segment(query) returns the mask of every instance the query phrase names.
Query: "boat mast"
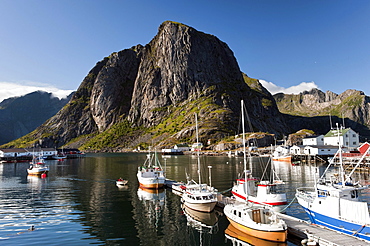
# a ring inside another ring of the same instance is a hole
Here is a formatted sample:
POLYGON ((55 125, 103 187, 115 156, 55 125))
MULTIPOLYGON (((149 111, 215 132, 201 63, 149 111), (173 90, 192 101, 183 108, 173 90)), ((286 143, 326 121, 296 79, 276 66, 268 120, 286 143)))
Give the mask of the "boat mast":
POLYGON ((198 147, 197 146, 197 157, 198 171, 198 175, 199 185, 201 189, 201 181, 200 166, 200 158, 199 154, 200 150, 198 149, 199 148, 199 144, 198 129, 197 114, 195 113, 196 129, 196 138, 198 147))
POLYGON ((338 122, 337 125, 337 132, 338 138, 339 150, 338 148, 339 154, 340 171, 340 176, 342 184, 342 186, 345 186, 345 178, 343 165, 342 152, 342 148, 340 136, 340 131, 338 126, 338 122))
POLYGON ((245 180, 244 181, 244 190, 247 194, 247 175, 246 158, 246 153, 245 136, 245 132, 244 115, 244 104, 243 100, 241 100, 241 104, 242 118, 242 129, 243 133, 242 137, 243 145, 243 160, 244 176, 245 180))

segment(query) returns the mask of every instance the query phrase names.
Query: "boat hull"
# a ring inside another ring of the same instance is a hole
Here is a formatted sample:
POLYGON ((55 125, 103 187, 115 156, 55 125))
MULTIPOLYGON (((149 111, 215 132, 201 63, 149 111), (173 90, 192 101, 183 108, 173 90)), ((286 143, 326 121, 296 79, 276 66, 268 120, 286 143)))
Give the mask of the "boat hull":
POLYGON ((150 189, 160 189, 164 187, 164 182, 163 182, 159 180, 157 181, 151 182, 139 181, 139 185, 141 188, 150 189))
POLYGON ((231 225, 240 231, 246 234, 259 238, 271 241, 284 242, 287 240, 287 230, 281 231, 272 231, 260 230, 243 225, 227 217, 231 225))
POLYGON ((302 207, 303 207, 309 218, 312 223, 324 226, 333 230, 350 235, 366 240, 370 241, 370 227, 355 223, 350 222, 335 218, 329 217, 311 210, 304 206, 300 203, 302 207))
POLYGON ((184 205, 189 208, 196 211, 203 212, 209 212, 213 211, 215 207, 217 202, 202 203, 198 203, 184 202, 184 205))
MULTIPOLYGON (((33 170, 27 169, 28 175, 40 175, 44 173, 48 173, 49 169, 43 169, 33 170)), ((33 169, 35 169, 34 167, 33 169)))
POLYGON ((287 245, 286 243, 280 242, 275 242, 258 238, 248 234, 242 232, 234 227, 230 224, 229 225, 225 231, 225 237, 232 241, 232 245, 248 245, 269 246, 280 246, 287 245))
POLYGON ((290 156, 282 156, 280 157, 273 157, 272 159, 273 161, 286 162, 290 162, 292 161, 292 157, 290 156))
POLYGON ((272 207, 275 212, 279 212, 283 211, 286 207, 288 203, 287 202, 286 195, 283 193, 269 194, 265 194, 257 193, 257 196, 248 195, 243 192, 243 188, 235 186, 232 190, 231 192, 234 197, 235 197, 237 201, 244 202, 248 202, 261 205, 268 205, 272 206, 272 207))

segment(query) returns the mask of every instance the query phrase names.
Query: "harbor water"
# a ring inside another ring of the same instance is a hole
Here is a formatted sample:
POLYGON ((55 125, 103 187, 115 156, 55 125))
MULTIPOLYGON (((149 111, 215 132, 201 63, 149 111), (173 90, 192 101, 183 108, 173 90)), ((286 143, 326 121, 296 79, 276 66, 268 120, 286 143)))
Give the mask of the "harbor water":
MULTIPOLYGON (((28 163, 0 163, 0 245, 78 245, 233 245, 233 240, 238 240, 221 210, 204 217, 182 209, 180 197, 165 189, 153 192, 139 189, 136 176, 137 168, 144 163, 146 155, 138 153, 124 153, 120 154, 88 154, 85 158, 60 161, 47 161, 50 171, 46 178, 27 175, 28 163), (121 177, 129 181, 125 187, 116 187, 115 180, 121 177), (202 221, 197 223, 197 218, 202 221)), ((211 177, 212 186, 229 196, 234 181, 243 171, 243 158, 201 156, 202 182, 209 182, 211 177)), ((293 166, 288 163, 273 163, 276 171, 285 184, 279 186, 279 191, 287 193, 288 201, 293 201, 296 187, 314 186, 316 165, 301 165, 293 166)), ((186 181, 187 176, 198 181, 197 160, 194 155, 159 157, 163 168, 165 168, 167 178, 179 181, 186 181)), ((254 176, 259 177, 265 172, 270 173, 270 168, 266 168, 267 158, 252 157, 252 164, 249 168, 254 176)), ((286 210, 286 214, 307 220, 307 216, 294 200, 286 210)), ((265 245, 296 245, 297 241, 291 240, 284 244, 280 243, 264 242, 265 245)), ((367 183, 368 173, 357 174, 363 183, 367 183)), ((246 238, 247 245, 260 244, 262 242, 246 238)), ((324 170, 326 166, 319 166, 316 176, 324 170)), ((370 199, 366 193, 364 199, 370 199)))

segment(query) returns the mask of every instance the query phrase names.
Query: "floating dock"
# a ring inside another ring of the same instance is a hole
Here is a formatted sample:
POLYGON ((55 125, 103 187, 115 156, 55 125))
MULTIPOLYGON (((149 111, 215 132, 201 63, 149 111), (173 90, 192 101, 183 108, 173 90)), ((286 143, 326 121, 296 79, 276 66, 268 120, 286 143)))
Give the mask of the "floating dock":
MULTIPOLYGON (((288 227, 288 234, 293 236, 302 240, 302 245, 317 245, 323 246, 331 245, 329 246, 351 245, 351 246, 370 245, 370 242, 365 240, 329 229, 325 227, 309 223, 309 222, 281 213, 277 213, 279 217, 283 219, 286 223, 288 227)), ((178 182, 173 180, 166 180, 165 186, 173 191, 177 195, 181 196, 184 190, 183 185, 186 185, 182 182, 178 182)), ((227 204, 235 202, 232 198, 225 196, 219 193, 217 197, 218 201, 217 205, 221 210, 227 204)))

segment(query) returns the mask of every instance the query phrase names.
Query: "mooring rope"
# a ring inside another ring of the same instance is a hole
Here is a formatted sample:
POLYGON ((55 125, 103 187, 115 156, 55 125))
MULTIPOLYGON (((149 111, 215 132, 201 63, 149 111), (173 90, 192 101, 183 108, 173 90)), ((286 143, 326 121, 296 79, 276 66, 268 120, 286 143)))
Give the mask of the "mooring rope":
POLYGON ((280 211, 281 214, 284 210, 285 211, 295 200, 296 198, 295 196, 293 200, 292 198, 292 200, 285 208, 280 211))
POLYGON ((218 194, 222 194, 227 192, 233 189, 231 188, 228 189, 220 192, 217 192, 218 194))

